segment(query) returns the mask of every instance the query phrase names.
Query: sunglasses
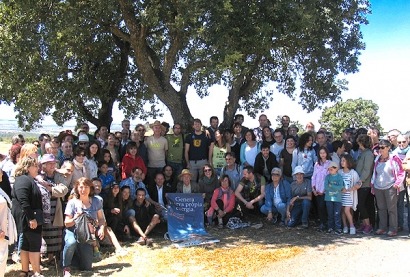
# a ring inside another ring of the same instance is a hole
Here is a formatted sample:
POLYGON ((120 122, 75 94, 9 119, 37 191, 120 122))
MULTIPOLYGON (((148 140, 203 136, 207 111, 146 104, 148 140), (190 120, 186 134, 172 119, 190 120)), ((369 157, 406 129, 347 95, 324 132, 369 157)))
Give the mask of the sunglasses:
POLYGON ((398 141, 398 144, 404 144, 408 141, 398 141))
POLYGON ((202 171, 207 172, 211 172, 213 170, 209 169, 205 169, 202 171))
POLYGON ((384 146, 380 146, 379 149, 383 150, 388 147, 384 146))

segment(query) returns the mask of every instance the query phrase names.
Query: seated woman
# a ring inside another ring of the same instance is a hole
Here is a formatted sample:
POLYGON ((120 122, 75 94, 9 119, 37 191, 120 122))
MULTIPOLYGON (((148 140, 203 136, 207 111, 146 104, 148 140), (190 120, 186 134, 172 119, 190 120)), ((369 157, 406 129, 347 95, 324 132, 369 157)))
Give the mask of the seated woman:
POLYGON ((81 270, 91 270, 93 258, 93 245, 86 243, 78 243, 74 234, 75 224, 75 219, 79 217, 82 213, 86 213, 88 217, 98 222, 98 236, 101 241, 104 237, 106 223, 103 212, 102 202, 95 197, 94 196, 94 189, 92 181, 87 178, 82 177, 77 180, 74 186, 74 197, 68 201, 65 213, 65 234, 64 238, 65 244, 63 251, 63 277, 71 276, 70 269, 72 265, 76 266, 81 270))
POLYGON ((218 227, 221 228, 226 225, 230 217, 238 216, 239 214, 235 207, 235 194, 231 187, 231 183, 230 179, 228 175, 224 175, 219 179, 220 187, 215 189, 211 201, 211 207, 208 209, 207 214, 208 224, 212 226, 214 218, 217 218, 218 222, 218 227))
POLYGON ((200 178, 198 183, 199 185, 200 192, 204 194, 204 210, 207 211, 210 206, 211 198, 215 189, 219 187, 219 184, 217 175, 215 171, 211 165, 207 164, 205 164, 200 175, 200 178))
POLYGON ((104 213, 107 221, 107 226, 111 227, 117 238, 124 238, 124 228, 123 219, 122 214, 123 216, 123 211, 122 204, 123 206, 122 195, 120 192, 120 188, 118 183, 113 183, 111 186, 110 192, 105 196, 103 204, 104 213))

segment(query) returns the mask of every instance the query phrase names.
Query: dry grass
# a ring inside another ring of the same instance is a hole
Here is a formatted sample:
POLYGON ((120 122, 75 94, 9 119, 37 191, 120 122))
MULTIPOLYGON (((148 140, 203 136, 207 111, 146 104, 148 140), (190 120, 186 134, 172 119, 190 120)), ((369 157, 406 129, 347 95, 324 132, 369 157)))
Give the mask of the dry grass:
MULTIPOLYGON (((237 276, 248 276, 258 271, 265 265, 277 261, 295 256, 304 251, 299 247, 287 247, 280 249, 272 249, 267 246, 257 245, 246 245, 231 248, 227 247, 210 249, 206 247, 196 247, 177 249, 169 247, 153 251, 138 247, 133 250, 135 254, 122 258, 123 262, 131 263, 134 270, 138 268, 138 274, 144 276, 237 276)), ((125 276, 123 271, 112 276, 125 276)))

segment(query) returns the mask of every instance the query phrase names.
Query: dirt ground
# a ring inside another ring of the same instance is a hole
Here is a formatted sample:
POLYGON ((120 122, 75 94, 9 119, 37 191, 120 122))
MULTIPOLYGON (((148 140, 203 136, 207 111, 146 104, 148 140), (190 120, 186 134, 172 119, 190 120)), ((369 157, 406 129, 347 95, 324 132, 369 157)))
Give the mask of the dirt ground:
MULTIPOLYGON (((205 276, 286 276, 290 274, 296 276, 410 276, 410 268, 404 266, 408 259, 408 250, 410 246, 407 229, 394 238, 388 238, 384 236, 346 235, 340 235, 319 233, 312 227, 307 230, 297 229, 291 229, 265 224, 261 229, 246 228, 237 230, 211 228, 209 233, 220 239, 220 243, 204 247, 200 246, 181 249, 172 248, 169 241, 163 239, 159 233, 153 235, 155 242, 153 248, 148 248, 134 244, 127 244, 129 254, 122 258, 109 253, 110 248, 103 248, 104 256, 103 260, 93 265, 93 272, 84 273, 75 271, 72 276, 205 276), (243 265, 241 260, 236 259, 236 255, 243 255, 248 263, 243 265), (221 275, 221 267, 233 268, 225 274, 221 275), (227 258, 221 263, 217 263, 218 257, 227 258), (214 259, 217 261, 208 261, 214 259)), ((6 276, 17 276, 20 265, 8 264, 6 276)), ((61 268, 58 275, 54 267, 42 269, 45 276, 61 276, 61 268)))

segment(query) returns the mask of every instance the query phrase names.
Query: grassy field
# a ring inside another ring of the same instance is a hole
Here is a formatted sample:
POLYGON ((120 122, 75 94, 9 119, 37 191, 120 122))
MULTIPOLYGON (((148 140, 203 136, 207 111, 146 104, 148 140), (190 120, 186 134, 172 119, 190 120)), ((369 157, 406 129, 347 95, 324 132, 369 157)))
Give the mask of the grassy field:
POLYGON ((7 155, 8 152, 11 146, 11 143, 6 141, 0 141, 0 153, 6 155, 7 155))

